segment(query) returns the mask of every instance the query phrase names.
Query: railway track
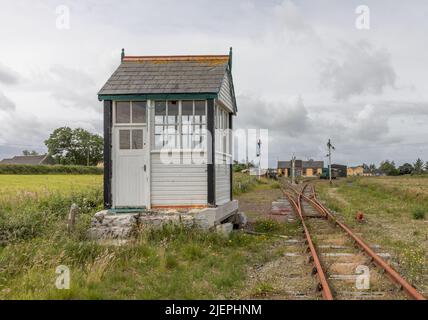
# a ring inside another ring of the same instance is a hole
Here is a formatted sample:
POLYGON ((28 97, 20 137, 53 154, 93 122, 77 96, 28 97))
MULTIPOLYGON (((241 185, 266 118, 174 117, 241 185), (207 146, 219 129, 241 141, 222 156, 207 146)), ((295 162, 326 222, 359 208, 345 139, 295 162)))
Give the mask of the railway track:
POLYGON ((382 299, 391 300, 408 299, 425 300, 424 296, 420 293, 393 269, 388 262, 391 258, 387 252, 382 252, 380 247, 367 245, 362 238, 334 216, 317 198, 314 186, 305 183, 299 189, 290 186, 282 191, 294 209, 302 224, 306 247, 309 254, 308 262, 312 263, 312 274, 317 278, 317 290, 321 292, 324 299, 328 300, 339 299, 359 299, 363 300, 372 299, 378 300, 382 299))

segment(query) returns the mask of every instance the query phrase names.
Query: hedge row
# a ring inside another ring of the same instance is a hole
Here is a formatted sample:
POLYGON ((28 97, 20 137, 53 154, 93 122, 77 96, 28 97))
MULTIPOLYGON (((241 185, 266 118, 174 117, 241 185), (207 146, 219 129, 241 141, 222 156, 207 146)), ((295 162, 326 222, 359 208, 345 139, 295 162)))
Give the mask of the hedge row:
POLYGON ((25 175, 48 174, 86 174, 90 175, 95 174, 103 174, 103 168, 89 166, 82 166, 60 165, 18 165, 0 164, 0 174, 16 174, 25 175))

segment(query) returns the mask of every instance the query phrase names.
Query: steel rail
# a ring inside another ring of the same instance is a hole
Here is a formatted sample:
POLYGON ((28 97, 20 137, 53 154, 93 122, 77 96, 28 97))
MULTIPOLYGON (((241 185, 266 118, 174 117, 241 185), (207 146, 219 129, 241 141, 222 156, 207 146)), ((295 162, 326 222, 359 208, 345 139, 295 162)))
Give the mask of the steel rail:
MULTIPOLYGON (((370 257, 374 263, 383 269, 387 273, 391 280, 398 284, 405 292, 408 296, 414 299, 419 300, 426 300, 426 298, 420 293, 408 282, 385 261, 345 224, 337 220, 325 206, 317 199, 315 189, 312 185, 312 195, 313 201, 308 201, 313 205, 316 210, 325 215, 332 221, 341 228, 354 240, 356 244, 364 250, 370 257)), ((307 200, 309 198, 303 195, 307 200)), ((302 192, 303 194, 304 188, 302 192)))
POLYGON ((319 280, 317 289, 321 291, 322 295, 325 300, 333 300, 333 295, 324 272, 317 252, 303 217, 301 205, 301 197, 298 195, 297 202, 291 197, 293 196, 281 188, 283 192, 287 197, 289 201, 293 206, 298 214, 302 224, 304 231, 307 243, 312 259, 311 259, 314 265, 313 274, 316 274, 319 280))

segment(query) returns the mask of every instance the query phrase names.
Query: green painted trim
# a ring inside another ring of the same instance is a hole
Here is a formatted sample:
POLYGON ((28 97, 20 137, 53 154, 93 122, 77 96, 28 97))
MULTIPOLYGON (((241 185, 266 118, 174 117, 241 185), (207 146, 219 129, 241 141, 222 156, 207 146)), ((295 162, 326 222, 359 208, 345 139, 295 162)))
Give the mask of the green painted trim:
POLYGON ((145 208, 117 208, 113 209, 109 209, 108 211, 108 214, 121 214, 134 213, 138 213, 147 211, 147 209, 145 208))
POLYGON ((134 94, 112 95, 98 95, 98 100, 101 101, 105 100, 124 101, 128 101, 133 100, 131 101, 146 100, 181 100, 186 99, 193 100, 197 100, 216 99, 219 95, 216 93, 179 93, 169 94, 165 93, 163 94, 134 94))

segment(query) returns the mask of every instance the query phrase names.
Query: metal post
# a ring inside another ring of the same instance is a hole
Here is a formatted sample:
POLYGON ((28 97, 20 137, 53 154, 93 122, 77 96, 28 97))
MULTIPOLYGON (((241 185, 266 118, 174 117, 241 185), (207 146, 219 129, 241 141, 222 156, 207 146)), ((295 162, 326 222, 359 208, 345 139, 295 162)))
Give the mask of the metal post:
POLYGON ((335 150, 335 148, 331 143, 331 139, 329 139, 327 144, 328 148, 328 155, 327 155, 329 159, 329 182, 331 186, 332 184, 332 173, 331 162, 331 158, 332 150, 335 150))
POLYGON ((291 166, 291 173, 292 183, 294 186, 295 182, 295 163, 296 157, 294 156, 292 157, 291 166))
POLYGON ((258 167, 258 179, 262 178, 261 177, 261 145, 262 143, 260 138, 257 143, 257 155, 255 155, 259 158, 258 167))

